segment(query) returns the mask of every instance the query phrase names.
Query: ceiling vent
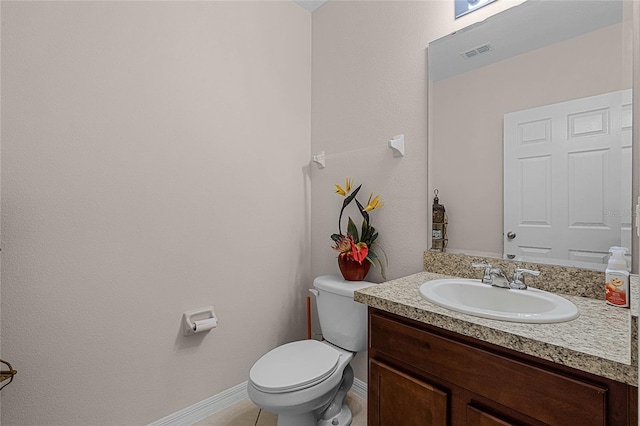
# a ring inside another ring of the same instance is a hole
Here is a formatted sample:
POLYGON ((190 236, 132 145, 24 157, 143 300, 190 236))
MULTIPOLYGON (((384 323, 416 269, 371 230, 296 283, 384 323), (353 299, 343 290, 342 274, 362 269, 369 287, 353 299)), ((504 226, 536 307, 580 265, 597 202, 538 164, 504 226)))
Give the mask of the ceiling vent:
POLYGON ((485 44, 477 47, 461 53, 460 54, 463 58, 468 59, 472 58, 487 52, 494 50, 494 48, 488 43, 485 44))

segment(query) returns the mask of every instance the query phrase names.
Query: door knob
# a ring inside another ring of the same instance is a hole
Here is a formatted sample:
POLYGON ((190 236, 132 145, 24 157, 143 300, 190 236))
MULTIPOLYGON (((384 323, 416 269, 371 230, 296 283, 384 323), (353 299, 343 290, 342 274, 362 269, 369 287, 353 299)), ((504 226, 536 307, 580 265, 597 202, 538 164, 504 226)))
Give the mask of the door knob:
POLYGON ((516 233, 512 231, 509 231, 506 236, 507 236, 507 239, 512 240, 515 238, 516 238, 516 233))

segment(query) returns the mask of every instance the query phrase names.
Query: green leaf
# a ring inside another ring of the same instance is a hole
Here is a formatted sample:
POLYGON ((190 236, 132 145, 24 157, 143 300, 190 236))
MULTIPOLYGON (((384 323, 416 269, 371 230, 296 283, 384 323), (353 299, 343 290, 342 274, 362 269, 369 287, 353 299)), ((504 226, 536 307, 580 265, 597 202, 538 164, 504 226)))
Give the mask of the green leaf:
POLYGON ((361 237, 362 241, 366 242, 368 237, 368 228, 369 228, 366 221, 363 220, 361 228, 361 237))
POLYGON ((378 234, 373 226, 368 225, 367 223, 363 221, 361 234, 360 239, 360 241, 364 242, 369 246, 371 246, 378 236, 378 234))
POLYGON ((349 217, 347 229, 347 233, 351 235, 352 235, 353 238, 355 243, 356 243, 360 242, 357 228, 355 224, 351 218, 349 217))
POLYGON ((332 234, 330 238, 332 238, 330 239, 336 242, 340 240, 341 239, 341 235, 339 234, 332 234))
POLYGON ((369 216, 368 212, 365 211, 364 208, 358 200, 357 199, 355 200, 360 212, 364 219, 367 223, 368 225, 370 218, 369 220, 369 216))
POLYGON ((378 237, 378 233, 376 232, 375 231, 374 235, 373 235, 369 238, 372 245, 375 242, 378 237))
MULTIPOLYGON (((381 275, 386 281, 386 276, 385 265, 388 265, 388 258, 385 251, 384 251, 380 245, 380 244, 375 243, 376 251, 380 251, 384 257, 384 263, 381 257, 376 255, 376 259, 378 264, 379 264, 381 271, 381 275)), ((370 249, 369 254, 372 253, 370 249)))

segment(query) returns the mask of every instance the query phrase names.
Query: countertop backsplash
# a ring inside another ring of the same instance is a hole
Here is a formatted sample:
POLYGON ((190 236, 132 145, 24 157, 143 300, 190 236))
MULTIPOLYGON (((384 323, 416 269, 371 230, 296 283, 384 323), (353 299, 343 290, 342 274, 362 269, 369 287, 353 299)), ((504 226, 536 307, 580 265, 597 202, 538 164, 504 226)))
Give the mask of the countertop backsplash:
MULTIPOLYGON (((523 268, 540 271, 540 275, 536 277, 528 275, 525 278, 526 284, 531 287, 552 292, 604 300, 605 296, 604 288, 605 280, 605 273, 600 271, 553 265, 500 259, 439 252, 424 251, 424 271, 466 278, 481 279, 484 270, 471 267, 471 263, 489 263, 493 266, 501 268, 506 271, 509 276, 517 268, 523 268)), ((639 279, 636 274, 635 279, 639 279)))

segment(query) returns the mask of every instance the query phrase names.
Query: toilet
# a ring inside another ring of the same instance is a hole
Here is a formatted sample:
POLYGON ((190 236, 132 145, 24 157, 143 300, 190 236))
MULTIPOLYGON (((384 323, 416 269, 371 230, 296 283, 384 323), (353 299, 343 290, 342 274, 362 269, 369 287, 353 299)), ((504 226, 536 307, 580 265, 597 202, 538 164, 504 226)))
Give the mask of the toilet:
POLYGON ((311 292, 316 295, 317 310, 324 341, 305 340, 288 343, 271 350, 260 358, 250 370, 247 390, 249 397, 258 407, 278 415, 277 426, 346 426, 352 423, 352 413, 343 401, 352 384, 354 376, 350 363, 356 353, 367 349, 367 306, 353 300, 354 291, 374 284, 366 281, 347 281, 336 275, 326 275, 315 278, 311 292))

